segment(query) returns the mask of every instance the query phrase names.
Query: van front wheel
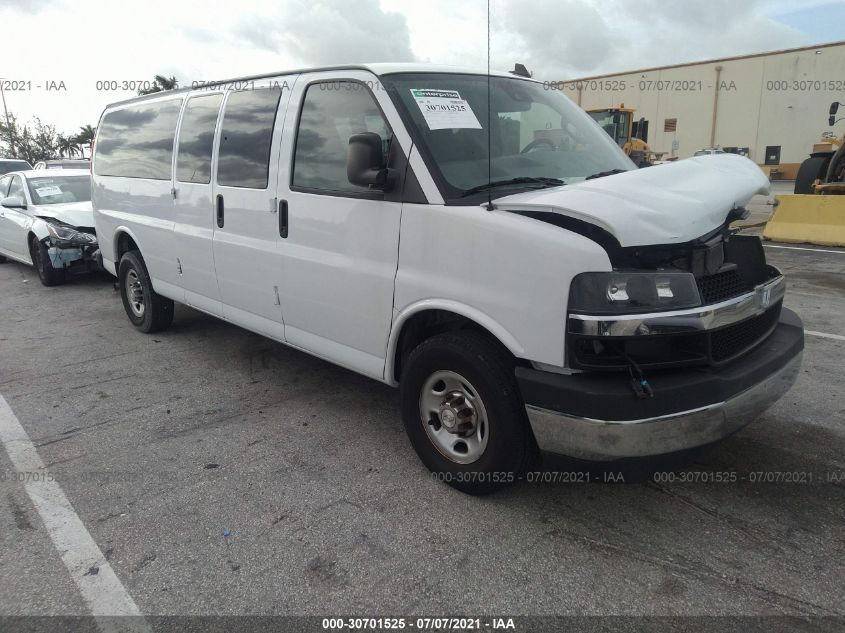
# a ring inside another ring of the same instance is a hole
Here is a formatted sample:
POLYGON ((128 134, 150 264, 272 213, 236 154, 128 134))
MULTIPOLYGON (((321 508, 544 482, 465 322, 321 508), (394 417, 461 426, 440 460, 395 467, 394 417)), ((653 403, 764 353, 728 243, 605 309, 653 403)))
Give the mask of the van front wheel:
POLYGON ((120 294, 127 315, 134 326, 142 332, 149 333, 163 330, 170 326, 173 320, 174 306, 173 301, 154 292, 144 261, 139 251, 133 250, 124 254, 120 260, 118 274, 120 294))
POLYGON ((514 376, 514 364, 507 354, 481 333, 470 331, 457 331, 437 335, 423 342, 411 352, 404 366, 400 387, 403 422, 414 449, 435 478, 469 494, 486 494, 505 487, 518 479, 536 456, 536 446, 514 376))

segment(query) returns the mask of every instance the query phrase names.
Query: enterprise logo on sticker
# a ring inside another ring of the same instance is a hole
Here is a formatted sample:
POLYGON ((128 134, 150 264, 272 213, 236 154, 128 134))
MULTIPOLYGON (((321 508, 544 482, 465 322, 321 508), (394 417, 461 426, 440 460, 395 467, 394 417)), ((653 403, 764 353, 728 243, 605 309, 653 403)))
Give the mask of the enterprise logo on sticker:
POLYGON ((426 89, 410 89, 411 93, 419 108, 430 130, 451 129, 483 129, 467 101, 461 97, 458 91, 450 90, 426 89))

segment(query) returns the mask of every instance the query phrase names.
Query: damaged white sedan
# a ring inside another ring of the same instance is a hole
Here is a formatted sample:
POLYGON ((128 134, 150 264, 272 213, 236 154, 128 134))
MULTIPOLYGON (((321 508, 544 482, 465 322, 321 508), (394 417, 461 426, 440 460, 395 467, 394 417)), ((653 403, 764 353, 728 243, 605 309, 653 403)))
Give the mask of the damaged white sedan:
POLYGON ((0 177, 0 263, 7 258, 36 266, 41 282, 47 287, 64 283, 67 273, 86 272, 101 269, 101 258, 95 230, 91 200, 91 177, 87 170, 64 170, 13 171, 0 177))

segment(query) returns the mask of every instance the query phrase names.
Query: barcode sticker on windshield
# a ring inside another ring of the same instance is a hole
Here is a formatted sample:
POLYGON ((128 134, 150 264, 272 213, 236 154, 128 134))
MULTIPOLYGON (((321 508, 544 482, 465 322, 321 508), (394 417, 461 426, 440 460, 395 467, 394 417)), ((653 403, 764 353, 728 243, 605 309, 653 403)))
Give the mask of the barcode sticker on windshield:
POLYGON ((451 129, 481 129, 482 127, 467 101, 463 99, 457 91, 449 90, 419 89, 411 89, 411 93, 422 113, 430 130, 451 129))
POLYGON ((55 185, 41 187, 35 189, 36 193, 41 197, 46 197, 60 195, 63 193, 60 187, 55 185))

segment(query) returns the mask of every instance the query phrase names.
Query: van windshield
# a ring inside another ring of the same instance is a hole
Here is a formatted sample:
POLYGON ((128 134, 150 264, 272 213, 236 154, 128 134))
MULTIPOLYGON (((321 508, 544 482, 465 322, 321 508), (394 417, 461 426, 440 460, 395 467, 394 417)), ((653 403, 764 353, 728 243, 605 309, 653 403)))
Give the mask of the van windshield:
POLYGON ((488 131, 488 77, 483 75, 422 73, 386 75, 382 80, 410 126, 412 134, 447 200, 464 200, 468 203, 478 203, 476 196, 486 197, 489 182, 493 182, 492 195, 498 197, 524 190, 578 182, 598 173, 635 169, 634 165, 592 118, 558 90, 546 89, 542 83, 514 78, 494 77, 490 78, 490 108, 492 125, 488 131), (491 152, 488 166, 488 132, 491 152))

